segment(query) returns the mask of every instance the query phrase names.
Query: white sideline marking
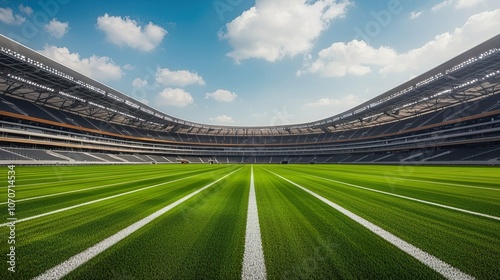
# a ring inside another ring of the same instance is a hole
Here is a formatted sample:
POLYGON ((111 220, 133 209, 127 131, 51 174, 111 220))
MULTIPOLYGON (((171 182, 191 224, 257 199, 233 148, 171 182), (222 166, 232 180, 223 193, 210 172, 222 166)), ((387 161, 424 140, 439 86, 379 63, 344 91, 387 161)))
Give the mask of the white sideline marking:
POLYGON ((468 188, 481 189, 497 191, 500 191, 500 188, 495 188, 483 187, 468 185, 461 184, 449 183, 434 181, 426 180, 408 179, 403 177, 402 180, 413 181, 420 182, 424 182, 437 184, 446 185, 463 187, 468 188))
POLYGON ((377 190, 365 187, 344 182, 335 180, 314 175, 298 172, 309 176, 319 178, 325 180, 342 184, 361 189, 379 193, 392 196, 422 203, 439 207, 452 210, 461 212, 473 215, 484 217, 500 221, 500 217, 486 214, 472 211, 464 209, 446 205, 428 201, 396 194, 379 190, 377 190))
MULTIPOLYGON (((145 178, 137 180, 131 181, 126 181, 110 184, 99 186, 80 189, 69 191, 58 193, 39 196, 35 197, 31 197, 23 199, 16 200, 16 202, 20 202, 32 200, 49 197, 67 194, 72 193, 79 192, 96 189, 108 187, 116 185, 124 184, 142 181, 151 179, 155 179, 169 176, 169 175, 161 175, 163 176, 159 176, 150 178, 145 178)), ((175 174, 171 175, 170 176, 181 175, 186 173, 178 173, 180 174, 175 174)), ((9 202, 0 202, 0 205, 6 204, 9 202)), ((188 173, 190 172, 185 172, 188 173)))
POLYGON ((271 173, 292 184, 310 194, 358 223, 382 238, 427 266, 448 279, 475 279, 474 277, 465 273, 430 254, 420 249, 396 236, 389 232, 361 217, 338 205, 315 193, 275 173, 268 170, 271 173))
MULTIPOLYGON (((67 180, 65 180, 64 183, 70 182, 87 181, 89 180, 88 175, 90 174, 87 174, 83 175, 73 175, 70 177, 76 177, 76 180, 75 178, 67 180)), ((62 183, 63 181, 50 181, 52 182, 38 183, 23 184, 22 187, 33 186, 39 186, 48 185, 56 183, 62 183)), ((108 176, 99 176, 99 179, 104 179, 109 180, 117 178, 123 178, 128 176, 126 175, 110 175, 108 176)), ((160 171, 159 171, 156 171, 152 172, 148 172, 148 174, 153 173, 151 174, 160 173, 160 171)), ((28 181, 40 180, 35 178, 33 179, 28 179, 28 181)), ((54 173, 49 173, 46 175, 51 175, 54 173)))
POLYGON ((211 186, 241 169, 240 168, 193 192, 144 218, 138 221, 113 235, 94 245, 52 268, 46 271, 32 280, 53 279, 60 279, 72 271, 85 263, 133 233, 149 223, 185 201, 211 186))
POLYGON ((267 279, 262 243, 260 229, 256 196, 255 191, 253 169, 253 165, 251 166, 250 189, 248 207, 245 241, 245 247, 243 260, 242 279, 267 279))
MULTIPOLYGON (((152 188, 168 184, 187 179, 193 177, 198 176, 204 173, 194 175, 182 178, 171 181, 161 183, 142 188, 122 193, 110 196, 79 204, 60 209, 33 216, 21 219, 16 220, 16 223, 18 223, 38 218, 53 214, 62 212, 80 207, 88 205, 107 200, 133 193, 152 188)), ((3 227, 9 225, 9 223, 1 223, 0 227, 3 227)))

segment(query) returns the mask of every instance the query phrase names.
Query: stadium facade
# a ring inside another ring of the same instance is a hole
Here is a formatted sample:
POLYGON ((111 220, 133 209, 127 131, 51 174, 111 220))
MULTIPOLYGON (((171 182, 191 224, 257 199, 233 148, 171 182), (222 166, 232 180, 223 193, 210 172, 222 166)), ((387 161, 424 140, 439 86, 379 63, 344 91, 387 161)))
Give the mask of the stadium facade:
POLYGON ((356 107, 334 116, 314 122, 290 125, 247 127, 210 125, 191 122, 168 115, 58 63, 4 36, 0 36, 0 162, 23 164, 107 164, 192 162, 197 163, 313 163, 428 164, 500 164, 500 34, 423 74, 356 107))

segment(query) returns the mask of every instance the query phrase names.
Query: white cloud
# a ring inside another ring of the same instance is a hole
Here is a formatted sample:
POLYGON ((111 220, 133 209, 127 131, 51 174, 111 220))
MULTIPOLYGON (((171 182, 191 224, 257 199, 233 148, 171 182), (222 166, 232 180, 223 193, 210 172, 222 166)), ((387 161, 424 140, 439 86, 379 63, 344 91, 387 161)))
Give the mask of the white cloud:
POLYGON ((185 107, 195 102, 191 94, 182 89, 178 88, 166 88, 160 92, 156 99, 157 104, 161 106, 168 106, 185 107))
POLYGON ((0 8, 0 21, 6 24, 13 25, 20 25, 25 22, 26 19, 23 17, 19 15, 14 15, 14 14, 11 8, 0 8))
POLYGON ((457 0, 456 3, 455 8, 458 9, 462 9, 471 7, 476 5, 482 2, 484 2, 484 0, 457 0))
POLYGON ((437 11, 451 4, 454 0, 445 0, 433 6, 431 9, 433 12, 437 11))
POLYGON ((64 47, 59 48, 55 46, 48 46, 46 45, 43 50, 39 51, 42 54, 57 61, 62 64, 94 79, 102 81, 117 80, 121 79, 123 73, 121 67, 117 65, 108 57, 101 57, 94 55, 88 58, 81 58, 78 53, 71 53, 68 48, 64 47))
POLYGON ((148 83, 147 80, 142 80, 141 78, 137 78, 133 80, 132 85, 134 87, 140 88, 143 87, 147 86, 148 83))
POLYGON ((252 114, 252 118, 257 119, 264 119, 268 117, 268 113, 266 112, 262 112, 264 113, 254 113, 252 114))
POLYGON ((233 50, 226 55, 237 61, 253 58, 263 59, 272 62, 288 57, 292 57, 298 54, 311 50, 314 42, 324 30, 329 27, 330 22, 334 19, 343 17, 346 13, 347 8, 352 4, 348 1, 326 0, 309 1, 305 0, 256 0, 255 6, 246 11, 225 26, 225 31, 219 31, 219 39, 228 40, 233 50))
POLYGON ((158 68, 156 72, 156 81, 164 86, 178 86, 183 87, 192 84, 205 85, 205 82, 202 77, 195 73, 185 70, 172 71, 167 68, 158 68))
POLYGON ((69 27, 69 23, 67 22, 62 22, 58 21, 55 17, 50 22, 45 25, 44 26, 44 30, 56 38, 62 38, 68 31, 69 27))
POLYGON ((420 11, 412 11, 410 14, 410 19, 415 19, 419 18, 422 14, 424 12, 420 11))
POLYGON ((305 70, 297 72, 300 75, 306 72, 318 74, 325 77, 341 77, 348 74, 360 76, 370 73, 374 68, 378 68, 380 73, 384 74, 397 72, 425 70, 454 56, 498 34, 500 27, 500 9, 485 12, 471 16, 463 26, 455 29, 450 33, 439 34, 430 41, 419 47, 404 53, 398 53, 391 48, 382 46, 378 48, 369 45, 365 42, 356 40, 346 43, 339 42, 333 44, 329 47, 320 51, 316 60, 305 62, 305 70))
POLYGON ((221 115, 217 116, 213 118, 210 118, 210 121, 213 121, 219 123, 232 123, 236 122, 232 119, 233 118, 224 114, 221 115))
POLYGON ((97 28, 104 32, 108 41, 119 46, 125 46, 143 51, 150 51, 156 48, 160 44, 167 32, 165 29, 150 22, 144 27, 140 26, 135 20, 131 20, 129 17, 109 16, 107 13, 103 16, 98 17, 97 22, 97 28))
POLYGON ((500 30, 500 9, 485 12, 471 16, 462 27, 454 29, 453 32, 440 34, 436 36, 430 41, 420 47, 398 55, 396 59, 382 68, 379 72, 383 73, 402 72, 408 70, 425 70, 433 66, 437 63, 441 63, 485 41, 498 34, 498 30, 500 30))
POLYGON ((484 1, 485 0, 445 0, 435 5, 430 9, 434 12, 435 12, 443 8, 448 6, 453 5, 455 9, 460 9, 469 8, 478 4, 484 1))
POLYGON ((330 98, 328 97, 319 99, 319 100, 305 104, 302 108, 305 109, 315 109, 325 107, 329 109, 334 109, 334 114, 342 112, 360 104, 365 100, 363 99, 351 94, 344 97, 345 98, 337 99, 330 98))
POLYGON ((219 89, 212 93, 206 93, 205 97, 206 99, 211 98, 217 101, 218 102, 230 102, 234 101, 237 97, 237 94, 227 90, 219 89))
POLYGON ((390 48, 382 46, 377 49, 372 47, 363 41, 354 40, 347 43, 338 42, 333 44, 329 47, 320 51, 317 60, 313 62, 308 62, 307 69, 306 71, 299 71, 299 75, 305 72, 318 73, 324 77, 342 77, 348 74, 359 76, 362 76, 371 72, 372 72, 371 66, 384 66, 393 61, 397 56, 397 52, 390 48))
POLYGON ((122 68, 125 70, 131 71, 129 70, 134 70, 135 68, 134 66, 129 64, 125 64, 122 68))
POLYGON ((19 10, 23 13, 29 16, 31 16, 33 14, 33 10, 32 8, 28 6, 25 6, 22 4, 19 5, 19 10))

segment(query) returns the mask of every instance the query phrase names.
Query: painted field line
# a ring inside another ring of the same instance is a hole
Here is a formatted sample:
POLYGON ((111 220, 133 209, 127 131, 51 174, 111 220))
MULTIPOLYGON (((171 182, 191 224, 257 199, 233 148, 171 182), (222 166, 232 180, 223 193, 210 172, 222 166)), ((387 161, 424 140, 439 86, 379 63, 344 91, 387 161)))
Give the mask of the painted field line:
POLYGON ((365 187, 349 183, 313 175, 307 173, 297 172, 303 174, 325 180, 333 182, 350 186, 356 188, 374 192, 392 196, 404 199, 421 203, 439 207, 460 212, 492 219, 500 221, 500 217, 486 214, 468 210, 447 205, 441 204, 420 199, 415 198, 378 190, 365 187))
POLYGON ((426 180, 408 179, 403 177, 402 180, 412 181, 419 182, 424 182, 437 184, 453 186, 457 186, 466 188, 483 189, 487 190, 500 191, 500 188, 496 188, 482 187, 469 185, 450 183, 441 182, 426 180))
MULTIPOLYGON (((150 178, 145 178, 137 180, 131 181, 126 181, 110 184, 99 186, 86 188, 63 192, 58 193, 39 196, 35 197, 31 197, 23 199, 19 199, 15 202, 20 202, 39 199, 42 198, 57 196, 72 193, 79 192, 96 189, 104 188, 117 185, 130 183, 142 181, 152 179, 160 178, 170 176, 168 175, 161 175, 163 176, 159 176, 150 178)), ((185 172, 187 173, 182 173, 174 174, 174 176, 176 175, 180 175, 185 174, 191 172, 185 172)), ((0 205, 6 204, 9 202, 0 202, 0 205)), ((201 175, 202 173, 198 174, 196 175, 201 175)))
MULTIPOLYGON (((145 190, 172 183, 176 182, 204 174, 205 173, 200 173, 202 174, 198 174, 178 179, 149 186, 142 188, 122 193, 94 200, 71 206, 56 210, 37 215, 29 217, 16 220, 16 223, 27 221, 50 215, 85 206, 111 199, 126 195, 145 190)), ((9 225, 9 223, 1 223, 0 227, 3 227, 9 225)))
POLYGON ((310 194, 361 225, 398 248, 416 259, 428 267, 440 274, 447 279, 475 279, 474 277, 467 274, 432 255, 420 249, 385 230, 378 226, 340 206, 306 188, 299 185, 275 173, 268 170, 271 173, 310 194))
MULTIPOLYGON (((466 188, 481 189, 497 191, 500 191, 500 188, 496 188, 484 187, 469 185, 465 184, 449 183, 436 181, 428 180, 422 180, 412 179, 404 177, 399 177, 399 181, 409 181, 422 182, 438 184, 445 185, 462 187, 466 188)), ((342 173, 346 174, 345 173, 344 171, 336 170, 333 172, 342 173)), ((328 169, 319 169, 323 171, 328 171, 328 169)), ((293 170, 287 169, 288 170, 294 172, 298 172, 293 170)))
MULTIPOLYGON (((38 183, 22 184, 23 187, 32 186, 39 186, 48 185, 56 183, 67 183, 71 182, 72 183, 80 181, 87 181, 89 180, 88 176, 84 178, 85 175, 78 175, 78 177, 76 178, 62 181, 56 180, 49 182, 42 183, 38 183)), ((128 175, 119 174, 117 175, 102 176, 97 177, 101 180, 105 179, 108 180, 119 178, 126 178, 127 176, 128 175)), ((142 174, 150 174, 161 173, 161 171, 155 171, 153 172, 146 172, 142 174)), ((7 186, 2 187, 7 189, 7 186)), ((92 174, 94 177, 95 178, 95 174, 92 174)), ((54 175, 52 174, 54 173, 50 174, 48 175, 54 175)), ((91 175, 90 173, 87 175, 91 175)))
POLYGON ((243 260, 242 274, 241 279, 251 279, 258 280, 267 278, 264 256, 261 237, 256 196, 255 191, 253 169, 253 165, 251 166, 250 189, 248 207, 245 241, 245 246, 243 260))
POLYGON ((82 265, 128 236, 180 204, 213 185, 240 170, 240 168, 193 192, 174 202, 163 208, 140 220, 89 248, 81 252, 58 265, 46 271, 35 278, 36 280, 49 279, 60 279, 75 269, 82 265))

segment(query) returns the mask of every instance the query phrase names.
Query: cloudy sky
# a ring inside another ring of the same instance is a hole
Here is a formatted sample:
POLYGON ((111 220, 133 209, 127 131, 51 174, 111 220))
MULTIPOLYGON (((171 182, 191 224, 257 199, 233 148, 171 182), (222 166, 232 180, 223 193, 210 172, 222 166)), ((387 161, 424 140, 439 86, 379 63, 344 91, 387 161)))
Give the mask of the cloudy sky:
POLYGON ((500 33, 500 0, 380 0, 239 0, 85 1, 74 0, 16 1, 0 0, 0 33, 74 69, 170 115, 195 122, 230 125, 272 125, 309 122, 340 113, 388 90, 422 73, 472 47, 500 33))

